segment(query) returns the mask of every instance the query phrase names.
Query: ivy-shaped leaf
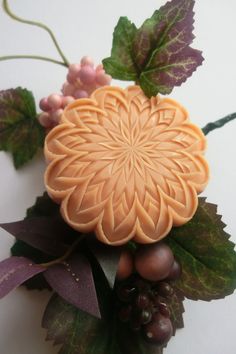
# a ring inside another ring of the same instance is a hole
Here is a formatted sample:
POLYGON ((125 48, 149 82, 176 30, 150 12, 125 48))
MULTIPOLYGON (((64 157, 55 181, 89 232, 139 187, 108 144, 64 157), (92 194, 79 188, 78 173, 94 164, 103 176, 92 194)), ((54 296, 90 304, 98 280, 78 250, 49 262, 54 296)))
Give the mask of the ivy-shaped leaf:
POLYGON ((182 276, 175 284, 176 288, 182 292, 188 299, 210 301, 210 300, 222 298, 232 293, 236 287, 236 253, 234 249, 235 245, 229 240, 229 236, 224 230, 225 225, 221 220, 221 216, 217 215, 217 206, 206 202, 205 198, 199 198, 199 206, 195 215, 188 223, 179 228, 173 228, 169 235, 165 240, 172 250, 182 267, 182 276))
POLYGON ((33 158, 39 148, 43 146, 45 135, 44 128, 38 123, 34 98, 31 92, 25 89, 19 88, 0 91, 0 149, 12 153, 15 167, 18 168, 33 158))
POLYGON ((113 45, 111 55, 111 57, 103 60, 103 64, 105 68, 108 73, 112 73, 113 78, 125 80, 136 80, 137 75, 135 66, 133 58, 133 41, 137 30, 135 25, 129 21, 128 17, 121 17, 118 22, 113 34, 113 45))
POLYGON ((123 80, 133 80, 139 83, 145 93, 149 97, 154 96, 159 93, 165 94, 169 94, 175 86, 179 86, 186 81, 203 61, 201 52, 190 47, 194 37, 193 33, 194 11, 193 13, 194 0, 173 0, 168 2, 158 10, 154 12, 153 16, 145 21, 142 26, 138 29, 126 18, 121 18, 114 31, 111 57, 104 59, 103 64, 106 72, 115 78, 123 80))

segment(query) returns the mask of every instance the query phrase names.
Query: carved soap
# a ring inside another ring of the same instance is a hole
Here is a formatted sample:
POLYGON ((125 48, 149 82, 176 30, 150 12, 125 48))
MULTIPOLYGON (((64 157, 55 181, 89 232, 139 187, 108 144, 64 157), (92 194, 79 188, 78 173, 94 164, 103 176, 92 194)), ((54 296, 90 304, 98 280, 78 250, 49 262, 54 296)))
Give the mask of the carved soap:
POLYGON ((202 192, 208 182, 209 174, 208 164, 203 156, 206 145, 205 136, 198 127, 189 122, 188 112, 179 104, 170 98, 153 97, 149 100, 138 86, 132 86, 125 89, 107 86, 96 90, 89 99, 80 99, 67 106, 61 118, 60 124, 51 130, 46 139, 45 146, 45 155, 48 165, 45 175, 45 182, 47 190, 52 199, 61 204, 61 213, 65 221, 73 228, 81 232, 89 232, 94 231, 98 239, 107 244, 120 245, 131 239, 141 243, 150 243, 158 241, 168 234, 173 226, 180 226, 192 218, 198 206, 198 193, 202 192))

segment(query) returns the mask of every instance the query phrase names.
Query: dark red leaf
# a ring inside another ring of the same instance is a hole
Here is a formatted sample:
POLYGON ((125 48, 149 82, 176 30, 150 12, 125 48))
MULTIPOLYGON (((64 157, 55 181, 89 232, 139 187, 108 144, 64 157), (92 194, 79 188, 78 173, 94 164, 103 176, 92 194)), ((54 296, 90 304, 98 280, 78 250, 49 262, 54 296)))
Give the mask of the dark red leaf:
POLYGON ((33 264, 31 260, 23 257, 11 257, 0 262, 0 298, 2 298, 6 295, 24 282, 37 274, 41 273, 41 272, 45 271, 45 268, 37 264, 33 264))
POLYGON ((50 286, 63 298, 70 303, 76 307, 97 317, 101 318, 99 307, 95 286, 91 267, 89 262, 81 253, 77 253, 72 256, 65 262, 62 264, 57 264, 48 268, 44 274, 45 277, 50 286))

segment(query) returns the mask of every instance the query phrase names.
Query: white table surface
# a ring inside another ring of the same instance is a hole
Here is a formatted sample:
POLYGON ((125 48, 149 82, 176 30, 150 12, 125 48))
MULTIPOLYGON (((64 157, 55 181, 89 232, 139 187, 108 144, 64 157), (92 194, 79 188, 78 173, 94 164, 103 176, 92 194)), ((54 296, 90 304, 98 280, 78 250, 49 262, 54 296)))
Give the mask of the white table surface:
MULTIPOLYGON (((236 111, 236 19, 236 0, 197 0, 195 8, 196 15, 194 47, 203 50, 205 59, 204 65, 181 87, 174 90, 171 96, 187 107, 194 122, 202 126, 227 114, 236 111)), ((51 26, 70 61, 75 63, 84 55, 91 55, 98 63, 110 53, 113 29, 120 16, 126 15, 139 26, 145 18, 150 16, 156 8, 164 4, 164 0, 148 0, 144 1, 128 0, 88 0, 84 1, 68 0, 10 0, 11 7, 18 15, 43 22, 51 26)), ((208 303, 185 301, 185 329, 179 331, 170 343, 164 354, 236 354, 236 298, 233 294, 225 299, 208 303)), ((46 333, 40 326, 42 313, 50 295, 48 292, 27 291, 21 288, 0 301, 0 354, 54 354, 59 350, 44 340, 46 333)), ((210 202, 219 204, 219 213, 224 215, 223 219, 228 226, 226 230, 232 234, 232 240, 236 242, 236 224, 235 211, 236 189, 236 121, 209 135, 207 156, 211 169, 211 180, 204 194, 210 202)), ((32 205, 36 197, 44 192, 43 179, 44 164, 42 157, 38 156, 29 164, 18 171, 14 170, 11 158, 8 154, 0 151, 0 222, 8 222, 18 220, 24 217, 26 208, 32 205)), ((19 61, 0 62, 0 89, 22 86, 32 90, 37 100, 53 92, 58 92, 65 79, 66 71, 63 67, 38 61, 19 61)), ((13 21, 0 10, 0 56, 14 54, 38 54, 60 59, 48 35, 38 28, 27 26, 13 21)), ((12 237, 1 229, 0 236, 0 260, 9 256, 9 248, 13 243, 12 237)), ((121 86, 127 86, 124 81, 121 86)))

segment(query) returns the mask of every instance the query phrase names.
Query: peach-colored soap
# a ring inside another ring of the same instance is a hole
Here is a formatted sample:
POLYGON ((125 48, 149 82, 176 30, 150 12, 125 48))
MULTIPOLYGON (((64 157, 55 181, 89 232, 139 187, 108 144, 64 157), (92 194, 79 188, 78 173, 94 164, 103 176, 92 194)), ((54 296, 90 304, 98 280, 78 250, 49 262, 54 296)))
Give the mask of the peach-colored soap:
POLYGON ((56 202, 61 203, 61 213, 66 222, 76 230, 84 232, 95 231, 98 239, 107 244, 120 245, 131 239, 141 243, 151 243, 161 239, 168 234, 172 226, 182 225, 192 218, 198 206, 197 194, 205 189, 209 176, 208 166, 203 156, 206 144, 205 138, 201 130, 189 122, 188 113, 181 105, 171 99, 156 97, 149 99, 145 96, 139 86, 131 86, 124 90, 118 87, 106 86, 95 91, 89 99, 80 99, 67 106, 62 116, 60 124, 51 130, 46 139, 45 148, 46 159, 49 163, 45 175, 45 182, 48 193, 56 202))

